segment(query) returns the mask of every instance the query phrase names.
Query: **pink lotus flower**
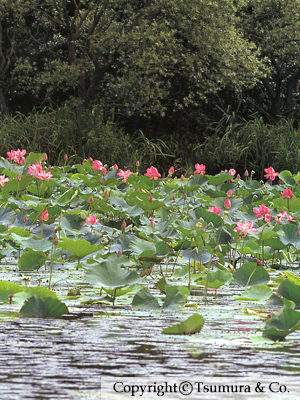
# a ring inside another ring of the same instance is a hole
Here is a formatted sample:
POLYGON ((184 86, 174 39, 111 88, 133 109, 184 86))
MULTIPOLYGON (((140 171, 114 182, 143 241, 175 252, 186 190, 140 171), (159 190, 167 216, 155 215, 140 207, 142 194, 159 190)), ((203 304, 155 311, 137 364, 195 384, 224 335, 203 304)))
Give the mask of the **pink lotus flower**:
POLYGON ((256 214, 255 218, 260 218, 258 217, 264 216, 270 213, 270 209, 263 204, 258 208, 254 208, 253 210, 254 214, 255 212, 256 214))
POLYGON ((6 158, 10 161, 13 161, 20 165, 24 164, 25 162, 25 158, 26 150, 24 149, 21 151, 19 148, 17 151, 11 150, 11 152, 7 152, 8 157, 6 158))
POLYGON ((288 188, 286 189, 282 192, 281 191, 281 195, 283 196, 283 198, 291 199, 293 195, 293 192, 288 188))
POLYGON ((150 226, 153 228, 154 228, 156 224, 154 218, 152 218, 150 222, 150 226))
POLYGON ((96 219, 96 218, 92 213, 90 217, 86 217, 86 223, 91 224, 89 225, 94 225, 99 222, 99 219, 96 219))
POLYGON ((9 178, 5 178, 5 175, 0 175, 0 184, 3 188, 5 185, 5 183, 9 181, 9 178))
POLYGON ((184 181, 185 178, 183 174, 182 173, 180 178, 182 182, 183 181, 184 181))
POLYGON ((51 172, 47 172, 43 170, 39 172, 36 172, 33 176, 41 180, 47 180, 48 183, 49 181, 49 180, 53 175, 52 176, 51 172))
POLYGON ((231 202, 229 198, 227 198, 224 202, 224 206, 228 211, 231 207, 231 202))
POLYGON ((258 230, 253 228, 254 223, 252 220, 251 222, 245 221, 244 223, 240 222, 236 222, 236 226, 237 225, 235 229, 236 231, 241 232, 243 233, 242 237, 245 237, 248 233, 249 232, 258 232, 256 231, 258 230))
POLYGON ((115 163, 113 167, 114 170, 117 170, 118 169, 118 165, 115 163))
POLYGON ((270 166, 270 167, 263 170, 267 173, 264 176, 267 178, 265 179, 270 179, 272 181, 274 180, 276 176, 279 176, 279 173, 278 172, 274 172, 276 171, 270 166))
POLYGON ((209 211, 214 213, 218 215, 220 215, 221 211, 221 209, 215 206, 213 207, 209 207, 209 211))
POLYGON ((48 211, 46 210, 44 210, 41 215, 39 221, 41 222, 48 221, 49 217, 48 211))
POLYGON ((275 218, 276 221, 278 222, 278 221, 282 223, 284 223, 285 222, 283 218, 286 218, 288 222, 289 221, 291 221, 295 218, 291 216, 290 216, 285 212, 287 211, 281 210, 280 214, 279 212, 278 214, 275 218))
POLYGON ((147 168, 147 173, 144 174, 144 175, 149 177, 151 181, 152 179, 156 180, 160 177, 162 176, 160 175, 155 167, 151 166, 150 168, 147 168))
POLYGON ((88 200, 88 204, 92 204, 94 200, 93 195, 91 195, 88 200))
POLYGON ((98 160, 93 160, 95 161, 92 161, 94 165, 91 168, 95 170, 96 171, 102 171, 104 175, 105 174, 107 173, 107 169, 104 167, 103 166, 102 162, 98 160))
POLYGON ((41 164, 42 163, 37 163, 35 164, 30 165, 32 166, 28 166, 28 170, 27 174, 34 174, 38 172, 40 172, 44 169, 43 168, 41 164))
POLYGON ((122 169, 119 169, 119 172, 117 174, 118 176, 122 176, 123 178, 122 183, 126 183, 127 180, 132 173, 131 174, 130 170, 123 171, 122 169))
POLYGON ((205 173, 205 169, 206 169, 205 165, 197 163, 196 165, 195 163, 195 167, 196 171, 195 169, 194 174, 199 174, 204 175, 205 173))
POLYGON ((125 220, 124 219, 121 225, 121 229, 124 231, 126 229, 127 225, 125 220))
POLYGON ((227 197, 231 197, 232 195, 232 191, 233 190, 229 189, 226 194, 227 194, 227 197))
POLYGON ((271 215, 270 214, 266 214, 265 217, 265 222, 267 222, 267 223, 271 221, 271 215))
POLYGON ((169 175, 173 175, 174 173, 174 166, 171 166, 168 172, 169 175))

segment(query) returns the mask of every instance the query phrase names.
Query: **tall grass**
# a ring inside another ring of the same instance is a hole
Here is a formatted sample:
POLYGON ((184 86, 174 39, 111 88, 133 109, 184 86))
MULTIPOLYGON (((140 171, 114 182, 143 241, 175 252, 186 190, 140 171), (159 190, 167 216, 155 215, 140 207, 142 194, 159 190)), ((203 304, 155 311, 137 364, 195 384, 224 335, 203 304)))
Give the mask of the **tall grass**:
POLYGON ((196 147, 194 151, 201 151, 202 160, 208 167, 210 173, 214 173, 226 168, 235 168, 238 172, 242 173, 247 169, 256 173, 256 179, 262 179, 264 174, 264 168, 271 166, 277 171, 288 169, 293 173, 300 171, 300 132, 299 125, 293 120, 282 120, 277 124, 267 124, 260 118, 254 116, 253 119, 247 122, 240 119, 235 115, 231 117, 225 116, 214 129, 210 128, 205 142, 196 147))

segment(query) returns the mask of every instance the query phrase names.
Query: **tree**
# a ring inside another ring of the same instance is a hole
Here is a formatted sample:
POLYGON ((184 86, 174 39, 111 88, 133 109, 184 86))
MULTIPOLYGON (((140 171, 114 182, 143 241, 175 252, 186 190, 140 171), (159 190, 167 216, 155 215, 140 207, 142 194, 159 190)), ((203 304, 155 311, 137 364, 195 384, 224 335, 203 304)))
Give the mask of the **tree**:
MULTIPOLYGON (((103 102, 108 111, 112 109, 119 114, 128 115, 143 115, 164 114, 166 110, 177 110, 190 105, 197 107, 210 95, 228 86, 240 91, 246 87, 252 87, 265 73, 262 62, 258 58, 259 54, 254 44, 244 38, 238 24, 239 20, 232 0, 211 1, 205 0, 163 0, 143 1, 105 0, 101 1, 75 0, 53 0, 49 2, 18 0, 18 12, 22 14, 25 23, 16 27, 18 34, 27 38, 22 50, 22 63, 16 62, 10 72, 10 76, 18 76, 22 81, 24 87, 39 96, 42 104, 53 101, 57 103, 73 96, 82 100, 86 106, 95 102, 103 102)), ((17 10, 12 7, 11 9, 14 14, 17 10)))
POLYGON ((300 40, 300 0, 289 1, 283 0, 270 0, 262 1, 250 0, 245 2, 243 0, 240 10, 242 25, 246 37, 260 49, 260 58, 265 64, 270 66, 270 73, 261 79, 261 83, 255 97, 252 101, 256 110, 262 111, 267 114, 273 119, 278 121, 281 117, 294 118, 299 109, 300 62, 300 54, 299 50, 300 40))

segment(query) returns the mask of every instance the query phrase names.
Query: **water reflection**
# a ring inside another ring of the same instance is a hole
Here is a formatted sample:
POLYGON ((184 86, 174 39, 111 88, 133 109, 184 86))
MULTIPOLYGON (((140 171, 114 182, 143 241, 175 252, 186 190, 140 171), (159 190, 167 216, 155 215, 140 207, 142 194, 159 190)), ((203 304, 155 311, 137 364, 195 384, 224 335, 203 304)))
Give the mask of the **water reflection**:
MULTIPOLYGON (((78 321, 23 319, 1 321, 0 326, 0 358, 2 374, 0 378, 1 400, 28 399, 75 399, 85 395, 88 399, 96 398, 99 393, 101 375, 118 376, 165 376, 169 375, 194 376, 248 376, 252 374, 288 376, 300 372, 300 356, 297 349, 283 346, 276 348, 252 347, 249 337, 255 334, 256 323, 252 321, 239 325, 250 330, 233 330, 227 319, 218 318, 219 324, 211 324, 208 318, 200 335, 184 336, 161 335, 163 328, 178 322, 178 318, 169 315, 141 316, 137 314, 105 317, 101 316, 78 321)), ((295 332, 290 338, 297 342, 299 338, 295 332)))

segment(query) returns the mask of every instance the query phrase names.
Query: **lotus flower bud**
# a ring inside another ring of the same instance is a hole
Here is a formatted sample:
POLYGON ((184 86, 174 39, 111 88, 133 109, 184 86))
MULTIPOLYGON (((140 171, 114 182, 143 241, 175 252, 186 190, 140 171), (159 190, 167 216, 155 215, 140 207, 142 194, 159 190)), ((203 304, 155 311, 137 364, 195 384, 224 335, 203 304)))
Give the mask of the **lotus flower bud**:
POLYGON ((229 198, 227 198, 224 202, 224 206, 228 211, 231 207, 231 203, 229 198))
POLYGON ((150 226, 153 228, 154 228, 156 224, 154 218, 152 218, 150 222, 150 226))
POLYGON ((94 200, 92 195, 91 195, 88 200, 88 203, 91 204, 92 204, 94 200))
POLYGON ((125 230, 127 225, 125 220, 124 219, 121 225, 121 229, 124 230, 125 230))

